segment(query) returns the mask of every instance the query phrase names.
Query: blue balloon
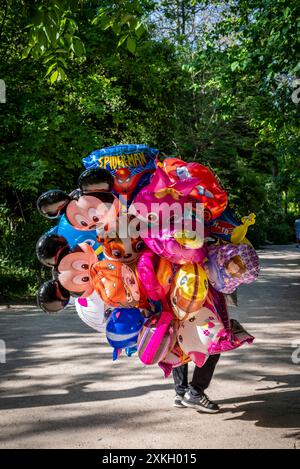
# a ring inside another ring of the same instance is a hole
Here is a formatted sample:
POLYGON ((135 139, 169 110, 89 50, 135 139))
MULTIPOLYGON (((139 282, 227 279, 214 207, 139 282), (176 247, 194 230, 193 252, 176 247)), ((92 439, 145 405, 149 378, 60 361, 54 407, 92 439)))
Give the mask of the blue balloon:
POLYGON ((73 249, 80 243, 86 243, 90 244, 95 251, 99 250, 99 260, 104 258, 101 248, 102 245, 97 241, 97 235, 96 230, 76 230, 68 221, 65 215, 62 215, 57 225, 50 229, 47 233, 52 234, 57 234, 64 237, 68 242, 71 249, 73 249))
POLYGON ((67 241, 71 249, 73 249, 80 243, 84 242, 90 244, 96 252, 99 260, 101 260, 105 257, 102 251, 102 245, 97 241, 97 237, 96 230, 78 230, 73 227, 68 221, 65 215, 62 215, 57 225, 46 232, 49 234, 57 234, 63 236, 67 241))
POLYGON ((135 196, 144 186, 149 184, 151 176, 156 168, 156 158, 159 152, 158 149, 151 148, 144 144, 126 144, 120 145, 112 146, 93 151, 88 156, 83 158, 82 162, 86 169, 90 169, 101 168, 107 170, 114 178, 113 193, 118 196, 121 202, 124 206, 129 205, 135 196))
POLYGON ((131 348, 137 346, 138 335, 144 324, 145 319, 141 312, 138 308, 114 308, 111 312, 106 324, 106 334, 108 342, 114 349, 113 356, 113 360, 117 359, 121 350, 131 348))
POLYGON ((224 212, 217 218, 209 222, 209 231, 211 235, 222 240, 230 242, 231 238, 231 235, 233 231, 237 226, 241 225, 241 222, 237 220, 232 210, 227 207, 224 212))

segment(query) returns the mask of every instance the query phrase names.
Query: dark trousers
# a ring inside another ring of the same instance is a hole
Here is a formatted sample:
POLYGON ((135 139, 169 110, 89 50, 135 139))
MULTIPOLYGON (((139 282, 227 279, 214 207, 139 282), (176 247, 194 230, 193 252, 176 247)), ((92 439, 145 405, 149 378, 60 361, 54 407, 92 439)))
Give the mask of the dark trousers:
POLYGON ((204 392, 204 390, 208 387, 210 383, 217 363, 221 355, 210 355, 208 359, 204 365, 200 368, 196 366, 195 367, 192 380, 190 384, 188 384, 188 364, 177 367, 172 370, 173 374, 173 378, 175 383, 176 394, 183 396, 185 392, 189 389, 192 395, 198 395, 204 392))

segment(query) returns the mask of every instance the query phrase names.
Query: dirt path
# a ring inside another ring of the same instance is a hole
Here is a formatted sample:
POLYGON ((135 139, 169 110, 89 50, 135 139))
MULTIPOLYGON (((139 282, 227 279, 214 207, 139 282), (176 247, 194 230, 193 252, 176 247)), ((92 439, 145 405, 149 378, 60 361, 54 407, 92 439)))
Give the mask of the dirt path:
POLYGON ((289 448, 300 447, 300 381, 299 377, 300 365, 291 360, 300 362, 300 250, 292 246, 275 246, 260 251, 262 269, 258 282, 239 289, 239 307, 230 311, 256 338, 254 344, 223 355, 219 363, 208 394, 222 405, 222 412, 215 415, 201 414, 192 409, 178 409, 171 407, 174 394, 171 378, 165 380, 159 367, 144 368, 136 357, 124 357, 113 363, 111 359, 111 350, 103 337, 94 333, 70 310, 54 317, 47 316, 33 307, 2 308, 0 312, 0 339, 5 341, 7 364, 0 363, 0 448, 216 448, 289 448))

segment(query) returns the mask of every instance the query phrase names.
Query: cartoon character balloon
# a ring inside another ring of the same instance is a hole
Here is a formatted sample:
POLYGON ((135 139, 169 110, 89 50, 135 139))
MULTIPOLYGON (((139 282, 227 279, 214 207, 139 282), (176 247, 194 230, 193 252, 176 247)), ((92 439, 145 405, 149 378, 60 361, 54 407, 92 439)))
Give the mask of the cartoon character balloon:
POLYGON ((105 310, 105 306, 98 294, 94 291, 90 296, 86 297, 80 297, 75 299, 75 305, 78 315, 83 322, 91 328, 99 332, 103 332, 105 329, 105 315, 104 317, 105 310))
POLYGON ((187 181, 180 181, 174 184, 162 169, 158 168, 154 174, 150 184, 142 189, 135 198, 130 210, 141 222, 141 237, 152 251, 174 263, 183 264, 193 262, 202 263, 206 255, 206 250, 204 246, 204 227, 203 218, 201 212, 197 212, 197 206, 189 199, 189 195, 198 182, 196 178, 191 179, 187 181))
POLYGON ((208 262, 204 265, 210 282, 216 290, 228 294, 232 293, 239 285, 253 282, 258 277, 259 271, 259 260, 254 248, 246 244, 235 245, 231 244, 224 245, 218 246, 213 245, 208 248, 208 262))
POLYGON ((179 345, 186 355, 188 355, 198 367, 202 367, 205 363, 209 355, 209 348, 212 342, 218 342, 218 337, 224 327, 213 310, 204 305, 197 314, 182 322, 179 326, 177 334, 177 337, 179 345))
POLYGON ((174 278, 172 285, 170 298, 174 313, 179 320, 186 320, 192 315, 196 314, 204 303, 206 299, 208 291, 208 280, 204 269, 198 264, 186 264, 178 270, 174 278))
POLYGON ((103 252, 106 259, 121 262, 130 265, 134 265, 145 248, 145 243, 140 237, 137 232, 132 233, 136 225, 131 216, 123 215, 116 220, 115 226, 112 225, 109 230, 99 232, 97 240, 103 245, 103 252))
POLYGON ((173 182, 180 180, 187 180, 191 178, 196 178, 198 183, 190 194, 204 205, 205 217, 206 221, 217 218, 225 209, 227 205, 227 194, 221 187, 213 173, 206 167, 196 162, 187 163, 180 159, 169 157, 164 160, 162 166, 165 171, 173 182))
POLYGON ((120 209, 120 204, 117 198, 111 192, 113 183, 113 179, 109 172, 99 168, 88 170, 81 174, 78 180, 79 190, 76 190, 69 194, 57 189, 48 191, 40 196, 37 202, 38 209, 42 215, 48 218, 56 218, 64 214, 71 225, 78 230, 94 230, 100 226, 105 226, 115 219, 120 209))
POLYGON ((113 177, 114 182, 113 187, 114 191, 124 197, 124 201, 129 203, 134 195, 144 186, 148 184, 151 176, 155 169, 155 159, 158 154, 158 150, 141 144, 139 145, 129 144, 131 145, 118 145, 104 148, 100 150, 95 150, 88 156, 83 159, 83 164, 87 169, 94 168, 103 168, 109 172, 113 177))
POLYGON ((69 291, 76 294, 80 294, 80 296, 87 297, 91 295, 95 289, 91 276, 91 270, 94 264, 98 263, 98 259, 94 251, 91 246, 85 243, 80 243, 75 250, 63 257, 57 267, 58 273, 58 279, 62 286, 69 291))
POLYGON ((107 304, 114 307, 134 307, 140 304, 140 292, 138 282, 134 271, 127 265, 114 261, 103 260, 94 264, 91 269, 91 280, 94 288, 99 294, 103 301, 107 304))
POLYGON ((116 308, 111 311, 106 324, 106 336, 109 343, 114 349, 113 356, 113 360, 117 359, 123 349, 135 347, 138 339, 138 335, 144 324, 144 317, 141 311, 136 308, 116 308))

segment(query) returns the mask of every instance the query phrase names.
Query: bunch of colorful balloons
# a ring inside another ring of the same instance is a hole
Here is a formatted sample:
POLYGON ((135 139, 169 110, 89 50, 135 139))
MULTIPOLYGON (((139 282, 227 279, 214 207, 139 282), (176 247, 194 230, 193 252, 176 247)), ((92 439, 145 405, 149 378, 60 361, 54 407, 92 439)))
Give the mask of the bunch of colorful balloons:
POLYGON ((39 261, 52 269, 52 279, 41 285, 37 295, 38 303, 43 310, 50 313, 58 312, 68 305, 71 297, 75 297, 76 310, 83 321, 95 330, 106 333, 107 341, 113 348, 113 359, 118 358, 124 348, 128 357, 136 352, 144 365, 159 364, 167 377, 173 368, 192 360, 200 368, 210 355, 234 349, 245 343, 251 343, 254 338, 235 320, 229 318, 227 299, 241 284, 253 282, 259 274, 258 256, 246 236, 248 226, 255 222, 255 215, 251 214, 238 222, 227 206, 227 195, 210 169, 198 163, 187 163, 178 158, 166 157, 161 161, 158 150, 142 145, 119 145, 95 151, 82 160, 86 170, 79 176, 77 188, 69 194, 61 190, 49 190, 40 196, 37 203, 38 209, 43 216, 58 220, 57 225, 43 234, 37 243, 36 251, 39 261))

